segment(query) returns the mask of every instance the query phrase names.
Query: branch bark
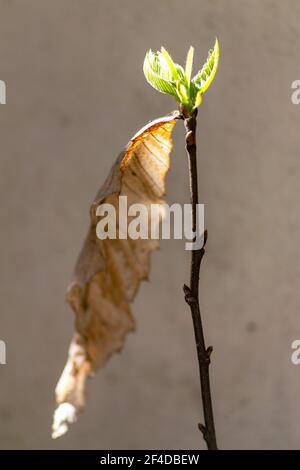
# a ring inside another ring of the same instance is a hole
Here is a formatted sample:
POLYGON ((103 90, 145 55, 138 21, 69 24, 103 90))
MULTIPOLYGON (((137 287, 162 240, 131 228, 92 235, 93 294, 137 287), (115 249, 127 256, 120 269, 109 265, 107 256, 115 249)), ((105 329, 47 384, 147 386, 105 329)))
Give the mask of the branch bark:
MULTIPOLYGON (((199 369, 202 401, 204 420, 204 425, 200 423, 198 425, 209 450, 218 450, 217 445, 213 413, 209 373, 210 358, 213 348, 210 346, 206 348, 199 302, 199 291, 200 269, 202 259, 205 253, 205 246, 207 239, 207 231, 205 231, 203 244, 201 249, 192 251, 191 259, 190 280, 190 286, 184 285, 185 300, 190 307, 193 323, 196 344, 199 369)), ((190 192, 192 207, 192 222, 193 232, 197 234, 197 215, 198 193, 197 160, 196 135, 196 129, 197 121, 196 119, 197 111, 191 116, 185 116, 184 121, 186 132, 186 149, 188 156, 189 166, 190 192)))

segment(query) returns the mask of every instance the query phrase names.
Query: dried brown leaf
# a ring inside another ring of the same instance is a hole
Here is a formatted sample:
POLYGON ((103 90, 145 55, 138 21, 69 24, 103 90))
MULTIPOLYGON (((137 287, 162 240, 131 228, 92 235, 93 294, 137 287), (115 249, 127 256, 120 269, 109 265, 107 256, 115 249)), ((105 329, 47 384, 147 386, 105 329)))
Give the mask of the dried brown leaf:
POLYGON ((117 210, 120 195, 127 195, 129 205, 136 203, 151 204, 162 204, 165 191, 165 177, 169 167, 169 157, 172 147, 171 134, 177 118, 173 115, 152 121, 136 134, 121 153, 112 168, 110 174, 98 193, 90 209, 90 227, 74 270, 73 278, 67 293, 67 299, 75 314, 75 333, 69 349, 68 361, 56 388, 56 399, 58 406, 54 416, 53 437, 57 437, 67 432, 68 424, 76 421, 77 413, 85 406, 85 380, 106 363, 111 354, 122 349, 126 334, 135 329, 135 322, 129 307, 137 292, 140 282, 148 277, 150 266, 150 253, 159 247, 159 240, 143 239, 134 240, 130 239, 101 240, 97 237, 96 228, 99 218, 96 214, 98 206, 104 203, 112 203, 117 210))

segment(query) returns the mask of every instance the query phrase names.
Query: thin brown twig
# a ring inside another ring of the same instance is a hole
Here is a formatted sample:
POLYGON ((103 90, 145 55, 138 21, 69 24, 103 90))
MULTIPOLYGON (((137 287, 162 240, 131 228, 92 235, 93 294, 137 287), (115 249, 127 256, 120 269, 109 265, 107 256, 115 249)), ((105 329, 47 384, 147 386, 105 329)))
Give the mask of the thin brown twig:
MULTIPOLYGON (((205 247, 207 239, 207 231, 205 231, 203 244, 201 249, 192 250, 190 277, 190 287, 184 285, 185 300, 190 307, 192 316, 196 345, 200 376, 201 393, 204 419, 204 424, 197 424, 201 432, 209 450, 218 450, 217 446, 212 403, 209 373, 210 358, 213 348, 210 346, 206 349, 199 303, 199 290, 200 268, 202 259, 205 253, 205 247)), ((192 222, 193 232, 197 233, 197 215, 198 191, 196 133, 197 120, 196 119, 197 111, 191 116, 185 115, 184 123, 186 131, 186 150, 188 155, 190 184, 190 191, 192 207, 192 222)))

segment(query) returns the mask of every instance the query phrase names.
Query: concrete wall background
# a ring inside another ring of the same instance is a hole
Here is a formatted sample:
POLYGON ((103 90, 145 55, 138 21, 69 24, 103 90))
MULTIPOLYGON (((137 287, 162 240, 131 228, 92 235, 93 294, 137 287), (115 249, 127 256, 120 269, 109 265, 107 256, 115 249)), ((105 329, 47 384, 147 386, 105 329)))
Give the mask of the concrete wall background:
MULTIPOLYGON (((291 82, 300 78, 300 4, 295 0, 192 0, 128 1, 88 0, 0 0, 0 78, 7 83, 7 104, 0 107, 1 318, 0 337, 7 345, 7 366, 0 366, 0 448, 205 448, 196 427, 200 413, 198 380, 191 320, 180 289, 188 277, 188 256, 181 242, 163 242, 161 251, 153 256, 151 282, 143 285, 133 309, 138 322, 138 333, 129 336, 125 347, 89 385, 88 406, 77 425, 63 439, 53 442, 50 437, 54 387, 64 364, 74 319, 64 300, 65 290, 88 223, 88 206, 121 148, 144 123, 175 109, 170 97, 159 95, 145 83, 141 67, 146 49, 165 46, 177 61, 183 62, 190 43, 195 47, 195 63, 200 67, 217 34, 221 45, 221 60, 217 77, 200 110, 198 127, 200 192, 206 207, 206 221, 209 233, 208 249, 203 265, 201 291, 207 341, 214 346, 212 381, 218 438, 221 448, 300 448, 300 369, 290 363, 291 341, 300 337, 300 295, 299 138, 300 107, 291 105, 291 82)), ((168 178, 168 201, 188 202, 188 182, 181 124, 176 127, 171 171, 168 178)))

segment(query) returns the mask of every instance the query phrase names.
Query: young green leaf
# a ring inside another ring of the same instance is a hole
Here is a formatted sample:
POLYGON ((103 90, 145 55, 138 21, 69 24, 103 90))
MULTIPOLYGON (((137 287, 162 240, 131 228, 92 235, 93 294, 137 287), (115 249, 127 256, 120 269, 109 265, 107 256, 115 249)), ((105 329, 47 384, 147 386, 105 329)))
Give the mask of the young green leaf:
POLYGON ((158 91, 168 94, 172 96, 177 97, 176 89, 176 85, 169 79, 168 71, 166 68, 165 63, 162 64, 159 53, 153 53, 150 49, 146 55, 144 62, 143 69, 146 79, 150 85, 158 91))
POLYGON ((193 62, 194 48, 191 46, 187 55, 185 71, 186 79, 187 77, 188 84, 190 84, 192 69, 193 62))
POLYGON ((220 52, 218 39, 216 38, 215 44, 213 50, 209 51, 208 57, 206 62, 198 73, 192 80, 195 85, 200 92, 201 90, 201 94, 205 93, 211 84, 215 76, 218 67, 219 59, 220 52))
POLYGON ((175 64, 167 51, 164 47, 161 47, 161 52, 169 68, 170 73, 171 77, 171 80, 174 81, 178 80, 180 78, 179 75, 178 71, 175 64))
POLYGON ((194 107, 194 109, 198 108, 200 105, 202 101, 202 96, 201 91, 198 91, 198 92, 196 96, 194 107))
POLYGON ((185 84, 180 81, 177 81, 176 83, 176 87, 178 98, 179 96, 179 101, 186 106, 189 107, 189 93, 185 84))
POLYGON ((146 54, 143 68, 146 79, 151 86, 157 90, 175 97, 176 101, 182 104, 188 113, 192 114, 195 109, 201 105, 203 93, 208 89, 214 78, 218 66, 219 58, 219 44, 217 38, 213 49, 209 52, 207 60, 196 76, 191 81, 192 68, 193 64, 194 48, 191 46, 188 52, 187 56, 185 69, 181 66, 173 61, 171 57, 164 47, 161 47, 161 51, 155 53, 150 50, 146 54))

